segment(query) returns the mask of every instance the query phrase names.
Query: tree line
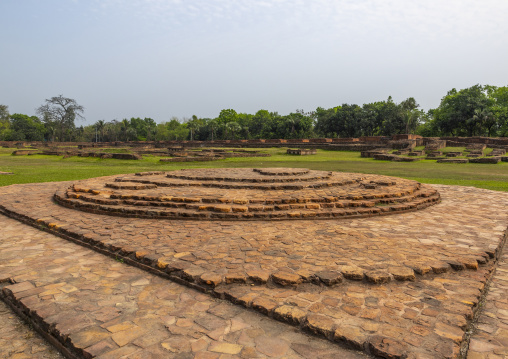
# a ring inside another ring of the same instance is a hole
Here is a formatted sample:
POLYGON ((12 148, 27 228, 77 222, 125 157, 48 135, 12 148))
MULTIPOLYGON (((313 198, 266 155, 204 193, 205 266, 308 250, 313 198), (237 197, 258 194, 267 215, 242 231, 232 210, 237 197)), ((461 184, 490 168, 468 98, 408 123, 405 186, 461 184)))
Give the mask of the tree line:
POLYGON ((58 96, 48 99, 36 111, 36 115, 10 114, 6 105, 0 105, 0 140, 21 141, 50 141, 101 142, 124 141, 196 140, 205 141, 231 139, 284 139, 333 137, 388 136, 398 134, 419 134, 427 137, 438 136, 508 136, 508 87, 475 85, 461 90, 452 89, 442 99, 438 108, 427 111, 422 110, 414 98, 410 97, 396 104, 390 96, 387 100, 360 105, 347 103, 328 109, 320 107, 310 113, 299 109, 286 115, 261 109, 254 114, 238 113, 233 109, 223 109, 216 118, 199 118, 195 116, 181 119, 174 117, 166 122, 158 123, 152 118, 134 118, 108 121, 98 120, 92 125, 76 126, 76 119, 84 118, 84 108, 73 99, 58 96))

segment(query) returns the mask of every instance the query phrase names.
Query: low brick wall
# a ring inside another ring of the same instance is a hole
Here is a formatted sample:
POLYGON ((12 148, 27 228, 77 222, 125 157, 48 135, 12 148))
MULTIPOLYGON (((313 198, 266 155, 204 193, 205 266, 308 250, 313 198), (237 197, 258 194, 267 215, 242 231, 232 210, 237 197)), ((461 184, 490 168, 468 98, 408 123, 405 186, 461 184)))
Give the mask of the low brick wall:
POLYGON ((160 159, 160 162, 201 162, 214 161, 224 159, 224 157, 218 156, 194 156, 190 157, 178 157, 166 158, 160 159))
MULTIPOLYGON (((44 142, 38 141, 30 142, 8 141, 0 141, 0 146, 11 148, 17 147, 21 148, 30 146, 39 148, 48 147, 62 147, 77 146, 81 149, 90 148, 113 147, 123 147, 142 148, 146 149, 176 147, 182 148, 217 147, 257 147, 261 148, 272 147, 286 147, 290 145, 297 148, 301 146, 324 149, 325 147, 314 147, 315 146, 330 146, 354 144, 360 146, 385 146, 389 143, 397 148, 405 148, 403 143, 409 144, 410 149, 416 146, 427 145, 432 142, 441 141, 448 142, 448 146, 456 146, 461 147, 465 146, 482 144, 492 148, 503 148, 508 149, 508 138, 470 137, 436 137, 422 138, 421 136, 409 134, 401 134, 392 136, 365 136, 357 138, 321 138, 299 139, 264 139, 197 141, 130 141, 100 142, 96 143, 86 142, 44 142)), ((352 151, 368 150, 360 147, 326 147, 331 150, 352 151)))
POLYGON ((499 163, 501 159, 498 157, 485 157, 481 158, 470 158, 469 161, 471 163, 478 163, 491 164, 495 164, 499 163))
POLYGON ((317 154, 317 150, 315 149, 287 149, 287 154, 294 155, 313 155, 317 154))
POLYGON ((430 141, 425 144, 425 149, 428 151, 434 151, 447 147, 447 141, 445 140, 432 140, 434 141, 430 141))

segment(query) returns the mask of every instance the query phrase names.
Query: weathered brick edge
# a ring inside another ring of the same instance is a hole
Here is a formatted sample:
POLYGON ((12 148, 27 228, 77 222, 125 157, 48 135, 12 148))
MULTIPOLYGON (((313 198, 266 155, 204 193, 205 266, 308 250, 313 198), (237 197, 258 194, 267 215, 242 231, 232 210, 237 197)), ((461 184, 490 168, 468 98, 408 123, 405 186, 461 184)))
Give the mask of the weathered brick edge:
POLYGON ((479 299, 474 308, 473 314, 473 318, 469 324, 465 331, 465 335, 461 347, 460 358, 467 358, 467 353, 469 349, 470 340, 474 336, 475 332, 475 328, 481 315, 482 315, 489 291, 491 283, 495 275, 497 267, 498 261, 501 257, 505 249, 505 247, 508 237, 508 227, 505 231, 503 238, 500 243, 496 250, 494 266, 488 277, 483 290, 479 299))
POLYGON ((359 208, 348 210, 335 214, 328 212, 308 214, 292 217, 286 214, 260 213, 253 214, 237 213, 213 213, 209 218, 203 213, 181 213, 177 211, 171 214, 163 214, 159 211, 141 208, 134 210, 129 210, 122 208, 114 208, 98 204, 90 203, 86 203, 78 205, 69 200, 62 191, 57 191, 53 198, 55 202, 64 207, 90 213, 97 214, 121 217, 134 218, 141 218, 179 220, 198 220, 203 219, 221 221, 241 221, 252 220, 256 221, 265 220, 273 221, 310 219, 315 220, 345 219, 364 218, 406 213, 418 211, 440 203, 441 199, 439 192, 427 197, 418 204, 413 206, 403 203, 386 208, 359 208))
MULTIPOLYGON (((135 249, 121 248, 98 241, 73 232, 54 223, 47 223, 43 220, 36 220, 28 216, 11 211, 0 204, 0 213, 26 224, 68 240, 132 266, 142 269, 150 273, 186 286, 220 299, 227 300, 233 303, 258 312, 276 320, 295 326, 309 333, 329 340, 345 347, 363 351, 368 354, 383 358, 403 359, 407 358, 406 345, 395 340, 377 335, 371 335, 363 342, 353 340, 328 318, 318 314, 309 314, 295 307, 287 305, 279 305, 274 301, 268 298, 256 298, 252 301, 237 297, 233 292, 226 290, 224 286, 214 287, 203 282, 191 282, 197 278, 189 277, 183 269, 161 265, 158 259, 148 255, 144 252, 135 249)), ((487 253, 493 261, 489 261, 490 269, 486 283, 490 283, 495 272, 495 267, 501 254, 508 235, 508 228, 497 248, 487 253)), ((472 308, 473 316, 469 321, 460 348, 461 353, 466 353, 469 342, 468 332, 473 328, 474 322, 478 317, 480 299, 472 308)), ((37 318, 32 318, 30 311, 27 307, 24 313, 29 313, 27 320, 41 328, 50 328, 49 323, 38 323, 43 319, 37 318)), ((57 347, 71 345, 66 339, 57 337, 49 341, 59 340, 57 347)), ((9 295, 15 306, 23 308, 22 303, 16 300, 15 296, 9 295)), ((485 298, 487 294, 488 286, 484 286, 480 298, 485 298)), ((81 348, 72 348, 74 353, 85 353, 81 348)), ((83 355, 78 357, 89 359, 83 355)))
MULTIPOLYGON (((175 282, 184 283, 202 291, 214 291, 218 293, 223 285, 240 283, 249 285, 270 284, 278 286, 289 286, 293 287, 305 283, 320 285, 332 286, 346 280, 367 282, 373 284, 383 284, 392 280, 399 281, 414 281, 419 276, 427 276, 445 273, 451 269, 456 270, 470 269, 477 270, 479 265, 485 265, 496 255, 494 250, 487 250, 477 257, 474 262, 453 260, 446 262, 437 262, 429 270, 417 265, 407 267, 409 273, 394 271, 380 276, 376 271, 358 273, 354 271, 341 273, 336 271, 328 271, 321 273, 312 273, 308 275, 302 275, 282 272, 260 273, 240 275, 236 274, 221 276, 216 275, 212 272, 207 277, 206 272, 197 270, 186 262, 167 262, 164 257, 151 255, 143 249, 128 246, 124 247, 99 241, 76 232, 67 226, 52 222, 46 218, 36 219, 11 211, 0 204, 0 210, 15 219, 23 218, 28 221, 27 223, 38 228, 43 228, 53 233, 69 240, 89 245, 94 250, 123 261, 132 261, 132 265, 141 266, 146 270, 167 273, 175 282)), ((428 207, 436 202, 429 202, 428 207)))
POLYGON ((1 288, 4 283, 13 284, 13 281, 7 280, 0 280, 0 299, 12 309, 22 320, 31 325, 32 329, 38 332, 41 336, 61 353, 65 358, 74 359, 85 358, 81 351, 63 336, 52 326, 47 323, 34 311, 24 305, 15 295, 12 291, 7 288, 1 288))

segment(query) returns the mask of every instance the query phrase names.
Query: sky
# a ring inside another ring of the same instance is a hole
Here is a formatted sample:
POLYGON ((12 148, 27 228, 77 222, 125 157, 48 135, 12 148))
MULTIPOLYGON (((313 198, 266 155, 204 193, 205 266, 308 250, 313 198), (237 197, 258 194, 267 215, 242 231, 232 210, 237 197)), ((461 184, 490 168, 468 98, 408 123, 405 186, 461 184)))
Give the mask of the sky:
POLYGON ((437 107, 449 90, 466 88, 476 84, 508 86, 508 0, 13 0, 0 0, 0 104, 8 105, 10 113, 35 114, 35 110, 50 97, 61 95, 74 99, 85 108, 83 124, 135 117, 150 117, 160 124, 175 116, 182 119, 195 115, 201 118, 216 118, 222 109, 234 108, 237 112, 254 113, 261 109, 287 114, 296 110, 312 111, 319 107, 328 108, 347 103, 360 104, 386 100, 390 95, 396 103, 413 96, 424 110, 437 107))

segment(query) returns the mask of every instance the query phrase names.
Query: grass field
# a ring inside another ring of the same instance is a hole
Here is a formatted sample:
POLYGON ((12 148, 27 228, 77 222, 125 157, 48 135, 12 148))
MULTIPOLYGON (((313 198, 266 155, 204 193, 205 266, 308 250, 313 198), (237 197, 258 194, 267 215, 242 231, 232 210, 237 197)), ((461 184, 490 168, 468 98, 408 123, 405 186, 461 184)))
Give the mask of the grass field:
POLYGON ((74 180, 109 175, 147 171, 166 171, 187 168, 193 168, 214 167, 218 168, 237 167, 299 167, 322 170, 366 173, 388 175, 417 180, 424 183, 470 186, 501 191, 508 191, 508 161, 497 164, 453 164, 437 163, 431 160, 425 160, 417 162, 396 162, 378 161, 371 159, 361 158, 359 152, 344 152, 319 150, 317 155, 307 156, 297 156, 285 155, 286 148, 274 148, 262 150, 271 154, 271 157, 254 158, 236 158, 210 162, 165 163, 159 162, 160 157, 146 156, 140 161, 91 158, 83 157, 72 157, 64 159, 60 156, 45 156, 41 155, 25 156, 11 156, 13 149, 1 149, 0 150, 0 171, 15 173, 11 175, 0 175, 0 186, 21 183, 30 183, 56 181, 74 180))

